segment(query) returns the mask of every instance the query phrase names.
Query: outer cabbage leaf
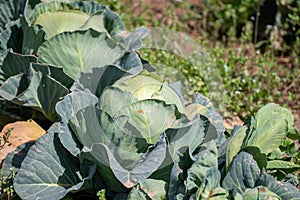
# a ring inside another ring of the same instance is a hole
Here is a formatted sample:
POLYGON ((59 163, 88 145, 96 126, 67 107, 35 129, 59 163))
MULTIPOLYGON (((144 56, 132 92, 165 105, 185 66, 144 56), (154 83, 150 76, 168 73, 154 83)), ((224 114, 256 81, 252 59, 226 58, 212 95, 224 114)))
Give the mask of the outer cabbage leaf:
POLYGON ((151 199, 155 200, 164 199, 166 196, 166 192, 165 190, 166 184, 167 183, 161 180, 150 179, 146 179, 146 180, 141 182, 137 187, 133 188, 129 194, 127 199, 130 200, 139 200, 146 199, 144 200, 151 199))
MULTIPOLYGON (((110 169, 119 182, 121 182, 126 188, 130 188, 149 177, 149 176, 159 168, 165 158, 166 154, 166 141, 164 137, 157 144, 157 145, 149 148, 152 149, 148 151, 143 155, 142 155, 138 163, 133 168, 129 170, 122 167, 122 163, 118 162, 113 154, 109 148, 105 145, 100 143, 96 143, 92 145, 91 149, 85 148, 83 150, 83 156, 87 158, 91 155, 95 159, 92 161, 96 161, 100 165, 109 166, 110 169)), ((107 177, 107 173, 103 173, 102 176, 107 177)))
POLYGON ((5 57, 7 53, 8 50, 11 49, 15 52, 24 54, 35 54, 39 46, 44 42, 44 38, 45 34, 43 30, 41 30, 41 28, 36 26, 32 27, 29 26, 23 17, 21 17, 21 18, 15 21, 10 22, 5 26, 7 27, 4 31, 0 32, 0 54, 3 54, 3 57, 5 57))
POLYGON ((56 110, 57 112, 60 116, 62 121, 68 123, 71 118, 75 117, 78 112, 79 111, 89 106, 94 106, 98 103, 98 98, 95 96, 91 94, 86 92, 81 91, 79 92, 73 92, 65 96, 64 99, 56 104, 56 110))
POLYGON ((261 152, 267 154, 271 152, 280 146, 282 142, 285 138, 287 134, 288 130, 288 125, 286 120, 280 116, 270 118, 266 123, 259 126, 252 132, 250 137, 247 141, 247 146, 256 146, 260 148, 261 152))
POLYGON ((26 156, 28 151, 35 142, 28 142, 19 146, 13 151, 7 154, 7 155, 5 158, 5 159, 2 164, 1 171, 6 177, 11 173, 11 168, 15 169, 14 170, 14 173, 17 173, 21 166, 21 164, 26 156))
POLYGON ((265 187, 263 187, 259 186, 259 187, 248 189, 245 192, 242 196, 242 200, 243 199, 251 200, 264 199, 281 200, 281 198, 277 195, 274 193, 270 191, 265 187))
POLYGON ((38 139, 28 152, 15 178, 14 187, 15 190, 20 197, 24 199, 41 199, 54 200, 61 199, 68 193, 77 191, 84 187, 92 177, 95 172, 95 167, 91 168, 88 174, 84 175, 80 175, 80 164, 78 159, 74 157, 64 149, 59 140, 57 131, 54 127, 49 129, 47 134, 38 139))
MULTIPOLYGON (((55 105, 60 99, 62 97, 68 94, 68 89, 60 83, 51 77, 51 71, 48 66, 41 65, 37 64, 31 64, 28 73, 26 68, 19 70, 22 71, 26 71, 22 74, 19 74, 15 76, 11 76, 8 80, 4 82, 0 88, 0 95, 4 98, 13 102, 20 105, 30 107, 38 110, 44 114, 47 118, 53 121, 57 120, 57 115, 55 111, 55 105), (30 74, 30 83, 23 84, 22 81, 26 77, 26 73, 30 74), (23 87, 27 85, 29 86, 25 89, 19 90, 23 87)), ((57 72, 54 68, 53 72, 57 72)))
POLYGON ((259 185, 262 185, 268 188, 268 190, 272 191, 272 192, 277 194, 282 200, 296 200, 300 199, 300 191, 296 187, 289 183, 279 181, 274 177, 264 171, 263 171, 261 176, 258 182, 259 185))
POLYGON ((118 67, 114 65, 106 65, 106 66, 99 68, 94 68, 92 69, 88 72, 84 73, 82 72, 79 77, 71 88, 72 91, 80 91, 88 89, 90 92, 98 97, 100 97, 105 87, 112 85, 114 82, 124 76, 129 75, 129 73, 118 67))
POLYGON ((258 110, 255 117, 256 121, 256 127, 263 126, 261 125, 266 124, 269 119, 271 119, 278 116, 278 115, 282 117, 288 122, 289 128, 293 126, 294 124, 294 118, 292 114, 289 110, 278 105, 273 103, 270 103, 258 110))
POLYGON ((279 197, 284 200, 297 199, 300 197, 300 193, 296 187, 289 183, 281 182, 269 174, 264 171, 265 170, 261 171, 258 166, 252 155, 243 151, 235 157, 230 167, 229 171, 226 175, 222 183, 222 187, 226 189, 231 190, 235 193, 238 193, 244 197, 248 196, 252 198, 256 198, 265 196, 279 197), (264 190, 265 187, 268 190, 264 190))
POLYGON ((39 47, 45 40, 45 33, 43 29, 39 26, 29 26, 25 20, 26 19, 22 17, 21 19, 20 17, 21 23, 21 27, 23 35, 21 36, 23 37, 22 44, 22 48, 20 51, 21 53, 26 55, 29 54, 36 54, 39 47))
POLYGON ((68 123, 71 118, 75 117, 77 112, 85 108, 90 106, 94 106, 97 104, 98 100, 94 95, 84 92, 80 91, 82 92, 73 92, 65 96, 64 99, 56 104, 56 111, 59 115, 62 121, 58 128, 60 133, 59 136, 61 142, 64 146, 71 154, 75 156, 79 155, 81 148, 79 145, 80 144, 76 139, 70 130, 69 131, 68 123))
POLYGON ((30 18, 30 22, 33 24, 41 25, 45 31, 48 39, 49 39, 58 34, 65 32, 70 32, 78 30, 85 30, 91 28, 99 32, 106 32, 114 34, 124 29, 124 25, 118 15, 112 12, 108 8, 101 6, 95 2, 76 2, 70 3, 53 1, 51 2, 41 3, 37 5, 31 14, 30 18))
POLYGON ((6 81, 9 77, 17 75, 20 74, 30 75, 29 74, 30 63, 38 61, 36 60, 38 59, 34 56, 30 55, 23 55, 15 53, 11 51, 9 51, 4 59, 1 67, 0 76, 2 82, 6 81))
POLYGON ((271 152, 280 146, 282 142, 287 135, 288 129, 292 127, 294 122, 293 115, 288 110, 277 105, 272 103, 265 106, 258 111, 255 117, 255 126, 253 131, 249 132, 246 146, 256 146, 260 148, 262 152, 267 154, 271 152))
POLYGON ((246 137, 247 128, 248 127, 244 126, 240 128, 227 140, 229 140, 227 145, 226 152, 226 168, 228 168, 230 164, 233 159, 239 152, 243 147, 243 143, 246 137))
POLYGON ((2 58, 0 59, 2 59, 5 57, 6 53, 7 50, 11 48, 16 52, 20 52, 21 51, 22 41, 22 32, 21 27, 20 20, 16 20, 16 21, 7 22, 6 27, 3 31, 0 31, 0 54, 2 58))
POLYGON ((1 0, 0 3, 0 14, 1 12, 0 19, 0 32, 4 30, 6 25, 7 24, 12 21, 17 20, 23 12, 24 11, 25 3, 27 1, 23 0, 18 1, 12 0, 1 0))
POLYGON ((252 155, 248 153, 242 151, 236 156, 232 162, 232 164, 222 183, 222 187, 226 189, 232 190, 233 189, 242 194, 247 188, 254 188, 256 185, 256 181, 259 179, 261 171, 258 166, 252 155))
POLYGON ((105 34, 97 32, 92 30, 86 31, 77 31, 72 33, 68 32, 57 35, 51 39, 47 41, 39 48, 38 52, 39 58, 39 62, 50 64, 56 66, 62 67, 65 73, 74 79, 78 78, 81 72, 87 72, 94 67, 102 67, 106 65, 111 64, 118 60, 123 54, 123 49, 119 46, 105 34))
POLYGON ((182 156, 186 151, 188 149, 190 157, 195 160, 197 158, 194 158, 193 154, 195 151, 203 142, 206 134, 205 131, 209 125, 209 123, 207 119, 203 117, 197 116, 192 120, 184 126, 179 128, 171 128, 165 131, 168 138, 168 146, 169 152, 172 158, 175 163, 179 162, 180 156, 182 156))
POLYGON ((55 104, 64 96, 68 94, 68 89, 50 76, 49 77, 49 72, 45 66, 37 65, 32 65, 32 76, 30 84, 27 90, 26 90, 16 98, 24 106, 32 107, 40 111, 48 118, 53 121, 57 120, 57 115, 55 111, 55 104))
MULTIPOLYGON (((186 187, 189 195, 195 193, 204 181, 207 176, 208 171, 218 166, 217 155, 217 148, 214 140, 205 144, 201 146, 204 150, 200 152, 197 159, 192 165, 190 169, 189 168, 187 173, 186 187)), ((220 178, 220 172, 213 170, 218 174, 214 174, 216 179, 216 182, 219 182, 220 178)), ((217 185, 214 187, 217 187, 218 183, 217 185)))
POLYGON ((206 97, 198 93, 197 92, 194 96, 194 103, 189 105, 185 108, 185 112, 189 119, 193 119, 197 114, 200 114, 204 116, 208 119, 211 124, 211 126, 207 131, 207 137, 205 138, 205 142, 209 141, 213 139, 216 139, 217 145, 219 146, 225 141, 225 137, 224 133, 225 129, 223 119, 221 115, 215 111, 211 101, 206 97))

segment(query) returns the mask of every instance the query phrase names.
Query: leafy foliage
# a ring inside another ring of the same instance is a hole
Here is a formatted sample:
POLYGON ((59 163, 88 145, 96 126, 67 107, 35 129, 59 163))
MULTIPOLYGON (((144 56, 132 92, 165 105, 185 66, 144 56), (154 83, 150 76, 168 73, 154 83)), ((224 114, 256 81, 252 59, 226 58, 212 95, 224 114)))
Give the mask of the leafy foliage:
POLYGON ((124 26, 118 15, 95 2, 59 1, 32 2, 24 1, 14 6, 13 1, 1 2, 6 15, 1 21, 0 37, 1 45, 0 96, 7 101, 21 108, 33 109, 47 119, 49 130, 35 142, 19 145, 16 151, 9 153, 3 163, 2 170, 8 174, 11 167, 15 168, 15 173, 9 181, 3 179, 6 188, 10 189, 7 195, 11 196, 12 186, 20 199, 76 199, 78 194, 82 198, 119 199, 234 199, 252 198, 299 199, 300 193, 294 185, 284 181, 289 177, 270 174, 267 170, 277 171, 295 170, 299 169, 299 165, 277 158, 276 150, 289 146, 283 144, 287 136, 299 140, 292 115, 289 111, 275 104, 269 104, 259 110, 255 116, 248 119, 243 127, 237 128, 229 138, 225 138, 225 129, 221 115, 217 113, 209 99, 196 92, 192 103, 186 103, 179 83, 165 83, 151 64, 141 58, 135 51, 141 47, 141 40, 147 33, 147 29, 140 29, 124 35, 124 26))

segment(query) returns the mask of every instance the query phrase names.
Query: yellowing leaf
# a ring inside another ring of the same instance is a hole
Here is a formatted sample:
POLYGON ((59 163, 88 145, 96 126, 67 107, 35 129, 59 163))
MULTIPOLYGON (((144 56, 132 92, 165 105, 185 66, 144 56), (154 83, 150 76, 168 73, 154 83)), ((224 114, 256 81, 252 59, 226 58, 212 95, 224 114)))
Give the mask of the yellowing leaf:
POLYGON ((0 134, 1 140, 2 138, 0 145, 1 146, 0 151, 0 163, 3 161, 8 153, 16 149, 16 147, 22 144, 26 143, 30 141, 35 141, 40 137, 46 133, 46 131, 39 126, 36 122, 32 120, 27 120, 29 121, 20 121, 13 123, 7 124, 2 130, 0 134))

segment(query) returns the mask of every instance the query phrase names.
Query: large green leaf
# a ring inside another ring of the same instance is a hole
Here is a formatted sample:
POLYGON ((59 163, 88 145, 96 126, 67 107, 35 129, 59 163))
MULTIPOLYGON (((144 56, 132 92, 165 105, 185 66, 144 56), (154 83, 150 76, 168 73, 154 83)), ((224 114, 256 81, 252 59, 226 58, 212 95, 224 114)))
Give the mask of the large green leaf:
POLYGON ((31 23, 34 24, 41 25, 45 31, 48 39, 49 39, 58 34, 65 32, 72 32, 78 30, 85 30, 91 28, 99 32, 106 32, 114 35, 125 28, 119 16, 111 11, 106 7, 102 6, 95 2, 73 2, 69 3, 65 2, 52 1, 38 4, 35 8, 31 14, 30 19, 31 23))
POLYGON ((46 66, 35 64, 33 64, 31 68, 32 76, 30 84, 28 88, 21 94, 17 98, 20 104, 24 106, 32 107, 40 111, 49 119, 53 121, 57 120, 57 115, 55 109, 55 104, 63 97, 69 93, 68 89, 54 79, 49 76, 50 70, 46 66))
POLYGON ((0 72, 0 76, 1 80, 0 81, 4 81, 8 79, 9 77, 17 75, 22 73, 28 75, 29 75, 29 73, 30 63, 35 62, 36 62, 37 58, 33 56, 29 55, 23 55, 15 53, 11 51, 9 51, 4 60, 2 64, 0 72))
POLYGON ((40 27, 36 26, 30 27, 27 23, 23 17, 16 21, 9 22, 6 27, 7 27, 4 31, 0 32, 0 52, 2 53, 8 50, 8 49, 12 49, 15 52, 25 54, 23 55, 35 54, 39 46, 44 42, 44 38, 45 34, 43 30, 40 27))
POLYGON ((21 13, 22 15, 25 5, 26 0, 18 0, 20 1, 12 0, 1 0, 0 3, 0 32, 4 29, 5 29, 6 24, 19 18, 20 16, 21 13))
POLYGON ((179 113, 174 105, 167 105, 161 101, 151 99, 149 100, 144 100, 133 103, 123 107, 115 114, 114 118, 117 118, 121 116, 129 116, 128 123, 133 127, 139 131, 144 139, 146 139, 149 144, 156 144, 160 136, 166 129, 171 128, 177 128, 188 122, 187 118, 183 114, 179 113))
POLYGON ((251 154, 242 151, 235 157, 229 170, 222 183, 222 185, 225 189, 232 190, 235 192, 237 192, 246 198, 246 196, 256 199, 261 195, 261 197, 268 195, 274 197, 280 196, 279 197, 284 200, 297 199, 300 197, 300 193, 296 187, 289 183, 281 182, 269 174, 267 174, 263 169, 262 173, 256 162, 251 154), (264 190, 264 186, 268 191, 264 190))
POLYGON ((21 25, 23 36, 21 53, 26 55, 29 54, 36 54, 39 46, 45 41, 45 33, 43 29, 41 27, 37 26, 29 26, 23 17, 19 20, 21 20, 21 25))
POLYGON ((125 91, 130 92, 133 96, 139 100, 152 99, 162 100, 163 101, 167 104, 175 104, 178 110, 182 113, 184 113, 184 106, 183 99, 172 88, 165 84, 164 85, 161 79, 154 73, 150 73, 146 71, 142 71, 141 73, 130 76, 126 76, 115 82, 114 86, 125 91))
POLYGON ((114 65, 106 65, 106 66, 99 68, 94 68, 92 69, 88 72, 84 73, 82 72, 77 80, 76 80, 71 89, 73 91, 84 90, 88 89, 92 93, 98 97, 100 97, 105 87, 112 85, 113 83, 122 77, 125 76, 129 75, 129 73, 118 67, 114 65))
POLYGON ((137 102, 137 99, 131 95, 131 93, 123 91, 118 88, 114 87, 106 87, 99 100, 99 107, 106 112, 112 117, 115 116, 115 115, 122 107, 132 103, 137 102))
POLYGON ((5 29, 2 31, 0 31, 0 54, 5 55, 7 50, 9 49, 13 49, 14 52, 21 52, 23 35, 22 31, 20 27, 21 26, 20 21, 21 20, 15 20, 17 21, 12 21, 7 23, 6 25, 6 29, 5 29))
POLYGON ((267 187, 269 191, 271 191, 276 194, 283 200, 296 200, 300 199, 300 193, 299 189, 292 185, 293 184, 278 181, 278 180, 269 174, 267 174, 264 170, 257 184, 267 187))
POLYGON ((126 188, 130 188, 149 177, 150 175, 158 169, 164 160, 166 155, 166 141, 164 137, 154 146, 149 148, 150 150, 146 153, 140 157, 139 162, 135 165, 133 169, 129 170, 122 167, 122 163, 119 163, 111 151, 106 145, 99 143, 95 143, 90 149, 85 147, 83 150, 84 154, 88 154, 93 156, 93 157, 100 165, 104 165, 108 166, 113 171, 114 175, 126 188))
POLYGON ((69 123, 73 131, 77 137, 81 144, 89 148, 96 143, 102 143, 109 147, 116 158, 121 164, 124 168, 128 169, 132 169, 136 165, 139 160, 142 153, 147 151, 148 145, 145 141, 139 134, 139 132, 135 133, 133 131, 129 132, 124 125, 126 124, 127 118, 118 119, 118 121, 115 121, 108 116, 105 112, 99 110, 95 107, 88 107, 81 110, 76 114, 76 117, 72 118, 69 123))
POLYGON ((166 182, 165 182, 161 180, 149 179, 145 179, 147 180, 142 181, 137 187, 132 189, 128 196, 128 200, 134 200, 138 199, 142 200, 143 199, 147 200, 148 199, 157 200, 164 199, 166 196, 166 189, 165 191, 166 186, 166 182))
POLYGON ((20 105, 34 108, 42 112, 45 116, 51 120, 55 120, 57 117, 54 108, 55 104, 60 100, 60 98, 68 94, 68 88, 74 81, 64 73, 61 68, 57 68, 52 66, 42 65, 34 63, 37 59, 33 56, 25 56, 11 52, 9 52, 4 61, 2 67, 2 76, 5 81, 0 88, 0 95, 5 99, 20 105))
POLYGON ((278 195, 273 192, 269 191, 268 188, 260 186, 255 188, 247 189, 243 195, 242 196, 243 199, 248 200, 257 200, 268 199, 277 200, 281 200, 281 199, 278 195))
POLYGON ((288 131, 293 127, 294 121, 293 116, 290 111, 273 103, 271 103, 261 108, 257 113, 255 117, 255 120, 253 119, 248 120, 250 124, 250 128, 248 132, 246 144, 248 146, 256 146, 260 148, 262 152, 267 154, 271 152, 280 146, 282 142, 287 135, 288 131))
POLYGON ((260 148, 261 152, 267 154, 279 147, 286 136, 287 135, 288 127, 287 121, 282 117, 280 116, 273 117, 266 120, 265 120, 263 124, 259 123, 261 124, 252 132, 250 137, 247 142, 247 146, 256 146, 260 148))
POLYGON ((203 141, 205 137, 205 132, 207 124, 208 124, 207 119, 202 118, 201 119, 199 115, 198 117, 194 118, 191 122, 182 127, 178 128, 171 128, 165 131, 168 138, 168 146, 169 152, 174 162, 178 163, 180 156, 182 156, 188 148, 189 154, 191 158, 194 158, 193 154, 194 152, 199 146, 203 141))
POLYGON ((258 166, 252 155, 248 153, 242 151, 234 158, 228 172, 225 177, 222 183, 222 187, 229 190, 234 190, 241 194, 248 188, 253 188, 256 186, 256 182, 259 178, 261 173, 261 171, 258 166))
POLYGON ((75 117, 78 112, 78 111, 89 106, 95 106, 98 102, 98 98, 92 94, 85 92, 82 91, 78 92, 73 92, 65 96, 63 100, 57 103, 56 108, 57 113, 60 115, 62 121, 68 123, 71 118, 75 117))
POLYGON ((255 117, 256 121, 256 127, 258 127, 262 126, 267 123, 268 120, 269 122, 269 119, 276 118, 279 116, 286 120, 288 122, 288 126, 289 128, 293 126, 294 124, 294 118, 292 114, 289 110, 278 105, 273 103, 270 103, 258 110, 255 117))
POLYGON ((289 162, 281 160, 271 160, 267 162, 267 167, 265 168, 270 169, 278 169, 276 170, 280 169, 283 170, 296 171, 300 169, 300 165, 292 163, 293 162, 289 162))
POLYGON ((205 141, 209 141, 212 139, 216 139, 217 145, 219 146, 225 141, 225 137, 224 133, 225 131, 224 122, 222 116, 218 113, 215 110, 212 103, 208 98, 204 96, 197 92, 194 96, 194 103, 190 105, 185 108, 185 112, 190 119, 192 119, 195 115, 199 114, 203 115, 208 118, 211 124, 214 128, 209 128, 207 132, 207 135, 205 141))
POLYGON ((77 30, 88 20, 90 16, 87 14, 83 12, 77 11, 64 11, 60 10, 58 11, 46 12, 38 16, 38 17, 34 22, 35 25, 41 25, 45 31, 47 36, 47 40, 58 34, 65 32, 72 32, 77 30))
MULTIPOLYGON (((190 169, 189 168, 187 174, 188 172, 186 183, 186 187, 189 194, 191 194, 195 193, 205 180, 208 175, 210 169, 217 168, 218 165, 217 154, 218 156, 216 144, 214 140, 210 141, 212 142, 205 143, 202 147, 204 150, 200 152, 197 159, 192 165, 190 169)), ((218 174, 212 174, 208 176, 214 175, 216 180, 214 181, 220 180, 220 173, 221 172, 213 170, 218 174)), ((218 184, 214 186, 210 189, 212 189, 218 186, 218 184)))
POLYGON ((39 48, 38 52, 39 58, 39 62, 50 64, 56 66, 62 67, 65 73, 74 79, 78 78, 81 72, 87 72, 94 67, 102 67, 106 65, 114 63, 119 58, 123 55, 123 49, 119 46, 105 34, 97 32, 92 30, 87 31, 77 31, 72 33, 68 32, 57 35, 51 39, 47 41, 39 48))
POLYGON ((54 200, 61 199, 68 193, 80 190, 89 179, 91 179, 95 172, 95 168, 91 168, 90 172, 83 178, 79 171, 80 167, 79 160, 66 151, 61 144, 58 138, 58 134, 55 128, 50 128, 46 134, 36 141, 35 145, 31 147, 20 168, 15 178, 14 188, 18 195, 23 199, 41 199, 54 200))
POLYGON ((240 128, 229 138, 229 141, 227 145, 226 154, 226 168, 228 168, 230 164, 233 159, 238 153, 241 149, 242 149, 244 140, 246 136, 247 127, 245 126, 244 126, 240 128))
POLYGON ((14 173, 17 173, 21 166, 21 164, 26 156, 30 148, 35 142, 28 142, 19 146, 13 151, 7 154, 7 155, 5 158, 5 159, 2 164, 1 171, 6 176, 8 176, 11 172, 12 167, 14 169, 14 173))
POLYGON ((246 144, 248 146, 256 146, 260 148, 262 152, 267 154, 271 152, 280 146, 282 142, 287 135, 289 129, 291 129, 294 123, 293 115, 286 109, 276 104, 272 103, 261 108, 257 113, 254 120, 252 120, 251 127, 250 131, 248 131, 248 138, 246 144))
POLYGON ((6 29, 1 32, 0 33, 0 54, 5 54, 7 50, 12 49, 13 52, 21 53, 25 55, 34 54, 36 53, 38 48, 42 43, 44 40, 45 32, 39 27, 38 26, 30 27, 25 20, 24 17, 20 17, 18 20, 10 22, 6 25, 6 29))

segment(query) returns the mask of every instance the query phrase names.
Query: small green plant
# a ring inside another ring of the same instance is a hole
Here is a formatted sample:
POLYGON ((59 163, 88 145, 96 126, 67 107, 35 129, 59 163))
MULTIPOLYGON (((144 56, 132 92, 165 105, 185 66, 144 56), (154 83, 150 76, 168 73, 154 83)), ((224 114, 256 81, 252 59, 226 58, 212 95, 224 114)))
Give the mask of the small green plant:
POLYGON ((97 192, 97 196, 99 199, 100 200, 106 200, 105 194, 105 190, 103 189, 97 192))
POLYGON ((0 199, 3 200, 12 200, 14 196, 14 194, 13 181, 15 177, 15 173, 13 168, 11 168, 10 171, 9 175, 7 177, 1 170, 0 174, 1 173, 0 192, 0 199))
POLYGON ((11 132, 13 129, 14 128, 11 128, 7 129, 4 133, 2 137, 0 137, 0 150, 2 150, 6 144, 9 144, 9 137, 11 133, 11 132))

